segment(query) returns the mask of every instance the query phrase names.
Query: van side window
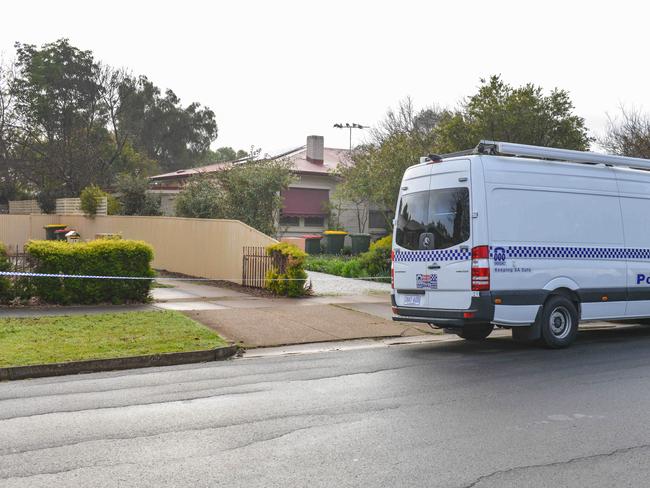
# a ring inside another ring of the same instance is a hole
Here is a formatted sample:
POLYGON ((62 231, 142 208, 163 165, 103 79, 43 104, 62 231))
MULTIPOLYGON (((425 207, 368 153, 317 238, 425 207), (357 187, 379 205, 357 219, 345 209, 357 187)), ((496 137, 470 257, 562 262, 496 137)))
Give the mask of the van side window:
POLYGON ((434 249, 445 249, 462 243, 468 240, 470 236, 469 199, 469 190, 465 187, 459 188, 450 188, 419 192, 403 195, 400 201, 396 226, 396 244, 407 249, 414 250, 419 250, 420 235, 425 232, 434 234, 434 249))

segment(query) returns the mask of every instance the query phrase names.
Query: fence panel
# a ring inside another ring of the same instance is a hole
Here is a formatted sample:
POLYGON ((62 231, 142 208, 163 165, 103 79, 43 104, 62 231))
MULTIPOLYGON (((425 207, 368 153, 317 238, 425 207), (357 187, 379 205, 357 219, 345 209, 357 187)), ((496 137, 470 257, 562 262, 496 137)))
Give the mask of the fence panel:
MULTIPOLYGON (((56 200, 56 213, 62 215, 83 215, 84 213, 81 207, 81 198, 60 198, 56 200)), ((96 215, 107 215, 107 197, 100 197, 96 211, 96 215)))
POLYGON ((42 212, 36 200, 22 200, 18 201, 9 201, 8 210, 8 214, 20 215, 41 214, 42 212))

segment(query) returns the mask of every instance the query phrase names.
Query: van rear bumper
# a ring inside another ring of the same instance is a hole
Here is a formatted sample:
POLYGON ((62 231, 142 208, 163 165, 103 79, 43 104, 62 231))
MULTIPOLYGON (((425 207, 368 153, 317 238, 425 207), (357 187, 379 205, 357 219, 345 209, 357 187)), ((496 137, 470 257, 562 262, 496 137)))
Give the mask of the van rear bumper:
POLYGON ((494 318, 494 306, 490 291, 480 292, 479 297, 472 297, 469 309, 462 310, 438 309, 432 309, 409 307, 397 307, 394 295, 390 295, 393 309, 393 315, 392 319, 396 321, 430 323, 443 327, 456 328, 461 328, 467 325, 492 322, 494 318), (472 314, 471 318, 466 315, 472 314))

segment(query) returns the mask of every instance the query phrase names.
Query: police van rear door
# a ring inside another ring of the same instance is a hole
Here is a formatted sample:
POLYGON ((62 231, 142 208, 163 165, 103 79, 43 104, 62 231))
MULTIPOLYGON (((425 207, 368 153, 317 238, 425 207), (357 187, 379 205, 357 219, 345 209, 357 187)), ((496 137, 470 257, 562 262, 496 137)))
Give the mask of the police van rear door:
POLYGON ((398 306, 440 309, 468 309, 471 303, 471 230, 470 161, 462 159, 430 164, 431 170, 427 185, 422 181, 417 184, 408 184, 408 190, 404 190, 398 204, 395 227, 395 245, 394 268, 395 298, 398 306))

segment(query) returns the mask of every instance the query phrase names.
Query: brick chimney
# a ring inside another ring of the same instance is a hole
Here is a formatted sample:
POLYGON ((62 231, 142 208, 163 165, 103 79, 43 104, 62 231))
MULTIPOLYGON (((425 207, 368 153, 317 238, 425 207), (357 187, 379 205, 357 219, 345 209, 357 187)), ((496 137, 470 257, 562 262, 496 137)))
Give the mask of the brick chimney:
POLYGON ((324 137, 317 135, 307 135, 306 152, 306 158, 309 162, 319 164, 323 164, 324 160, 324 137))

